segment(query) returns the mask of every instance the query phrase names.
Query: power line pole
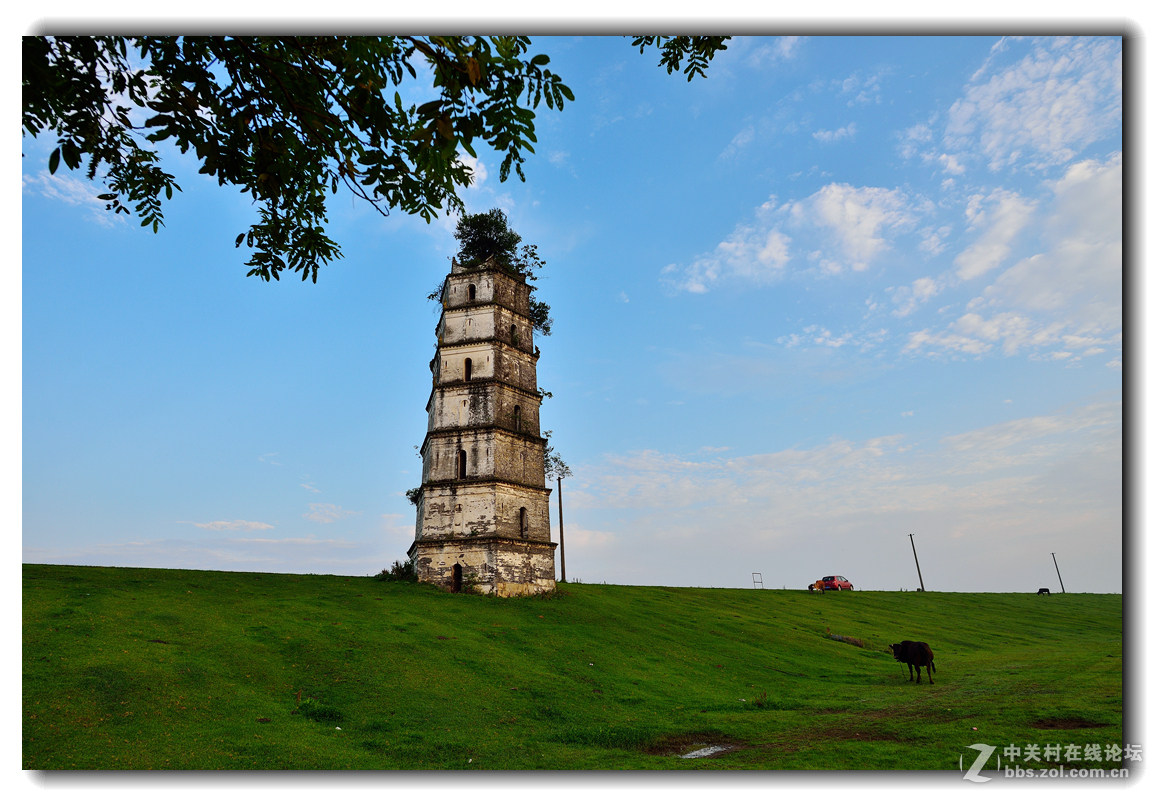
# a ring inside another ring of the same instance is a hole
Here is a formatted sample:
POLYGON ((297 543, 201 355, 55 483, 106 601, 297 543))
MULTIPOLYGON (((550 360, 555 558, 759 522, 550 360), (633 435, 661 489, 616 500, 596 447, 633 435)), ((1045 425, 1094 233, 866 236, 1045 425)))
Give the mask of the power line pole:
POLYGON ((912 549, 919 578, 920 588, 921 591, 925 592, 925 587, 922 578, 916 551, 913 540, 913 534, 908 534, 911 541, 912 549))
POLYGON ((1063 583, 1063 581, 1059 572, 1059 567, 1056 562, 1055 553, 1051 553, 1054 560, 1054 564, 1058 575, 1058 579, 1061 585, 1062 593, 1065 593, 1065 589, 1063 583))
POLYGON ((558 484, 558 502, 560 534, 560 554, 561 582, 566 583, 567 579, 565 571, 565 549, 563 527, 562 491, 561 487, 562 479, 562 475, 557 478, 558 484))

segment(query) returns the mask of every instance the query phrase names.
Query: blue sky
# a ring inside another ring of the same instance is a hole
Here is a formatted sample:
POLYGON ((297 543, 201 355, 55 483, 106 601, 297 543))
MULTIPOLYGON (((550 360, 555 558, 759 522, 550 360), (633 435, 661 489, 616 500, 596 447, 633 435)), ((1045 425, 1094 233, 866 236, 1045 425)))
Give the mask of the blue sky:
MULTIPOLYGON (((700 80, 668 75, 621 37, 535 37, 578 99, 562 112, 539 112, 537 153, 525 165, 527 181, 498 182, 498 159, 482 147, 466 209, 500 208, 549 263, 537 285, 556 322, 540 345, 539 384, 553 393, 541 416, 575 475, 564 484, 568 576, 590 582, 747 587, 759 571, 769 587, 801 587, 825 574, 843 574, 865 589, 916 587, 908 533, 914 533, 925 583, 936 590, 1030 590, 1059 587, 1049 552, 1056 552, 1067 590, 1122 591, 1122 44, 1120 38, 856 37, 736 37, 700 80)), ((166 206, 167 227, 156 235, 104 213, 81 174, 45 172, 49 139, 23 141, 23 561, 369 575, 405 555, 414 514, 402 491, 418 484, 436 311, 425 296, 448 270, 454 224, 380 215, 343 195, 332 199, 329 231, 346 257, 321 271, 319 284, 249 280, 234 241, 255 212, 242 196, 199 175, 191 156, 163 152, 184 191, 166 206)), ((421 83, 403 89, 408 101, 428 98, 421 83)))

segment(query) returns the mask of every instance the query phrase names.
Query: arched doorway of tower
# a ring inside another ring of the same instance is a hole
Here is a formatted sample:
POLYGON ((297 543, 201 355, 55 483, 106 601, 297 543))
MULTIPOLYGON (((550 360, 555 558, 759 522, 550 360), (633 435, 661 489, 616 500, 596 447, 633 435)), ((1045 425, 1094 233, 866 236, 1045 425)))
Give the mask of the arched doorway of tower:
POLYGON ((451 592, 456 593, 460 592, 462 590, 463 580, 463 570, 461 564, 455 563, 452 570, 451 592))

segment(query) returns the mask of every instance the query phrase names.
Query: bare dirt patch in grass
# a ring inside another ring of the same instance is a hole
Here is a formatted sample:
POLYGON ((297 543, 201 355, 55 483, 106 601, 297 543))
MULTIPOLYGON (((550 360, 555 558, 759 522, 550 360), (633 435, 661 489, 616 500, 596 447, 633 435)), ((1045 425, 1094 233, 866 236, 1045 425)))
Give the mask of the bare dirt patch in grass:
POLYGON ((712 747, 720 748, 703 755, 693 757, 706 758, 714 758, 741 748, 744 745, 722 733, 714 731, 671 735, 660 737, 643 750, 648 754, 662 756, 681 756, 712 747))
POLYGON ((1080 718, 1046 718, 1031 723, 1032 727, 1038 729, 1078 729, 1111 727, 1110 725, 1080 718))
POLYGON ((841 725, 815 729, 812 733, 802 734, 801 739, 828 739, 841 741, 848 740, 871 741, 871 740, 900 742, 905 740, 891 732, 884 730, 879 727, 853 725, 841 725))

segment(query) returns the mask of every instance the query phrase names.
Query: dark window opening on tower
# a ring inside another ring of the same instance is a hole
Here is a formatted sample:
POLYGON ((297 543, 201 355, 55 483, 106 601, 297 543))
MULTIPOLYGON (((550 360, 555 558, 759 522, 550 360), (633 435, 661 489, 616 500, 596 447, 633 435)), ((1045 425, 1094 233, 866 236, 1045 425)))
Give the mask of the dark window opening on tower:
POLYGON ((468 288, 469 298, 470 301, 474 301, 476 298, 476 287, 474 284, 470 284, 468 288))
POLYGON ((472 374, 472 358, 465 358, 464 371, 465 381, 468 382, 471 380, 472 374))
POLYGON ((526 538, 527 534, 527 509, 523 506, 519 511, 519 534, 520 538, 526 538))
POLYGON ((463 583, 463 570, 460 564, 455 563, 452 570, 451 592, 456 593, 461 591, 463 583))
POLYGON ((459 450, 457 459, 458 463, 457 474, 459 479, 467 479, 467 453, 463 450, 459 450))
POLYGON ((512 345, 517 346, 518 342, 517 328, 516 325, 511 325, 511 337, 512 345))
POLYGON ((521 431, 521 407, 517 405, 514 408, 513 417, 514 415, 514 429, 517 433, 521 431))

